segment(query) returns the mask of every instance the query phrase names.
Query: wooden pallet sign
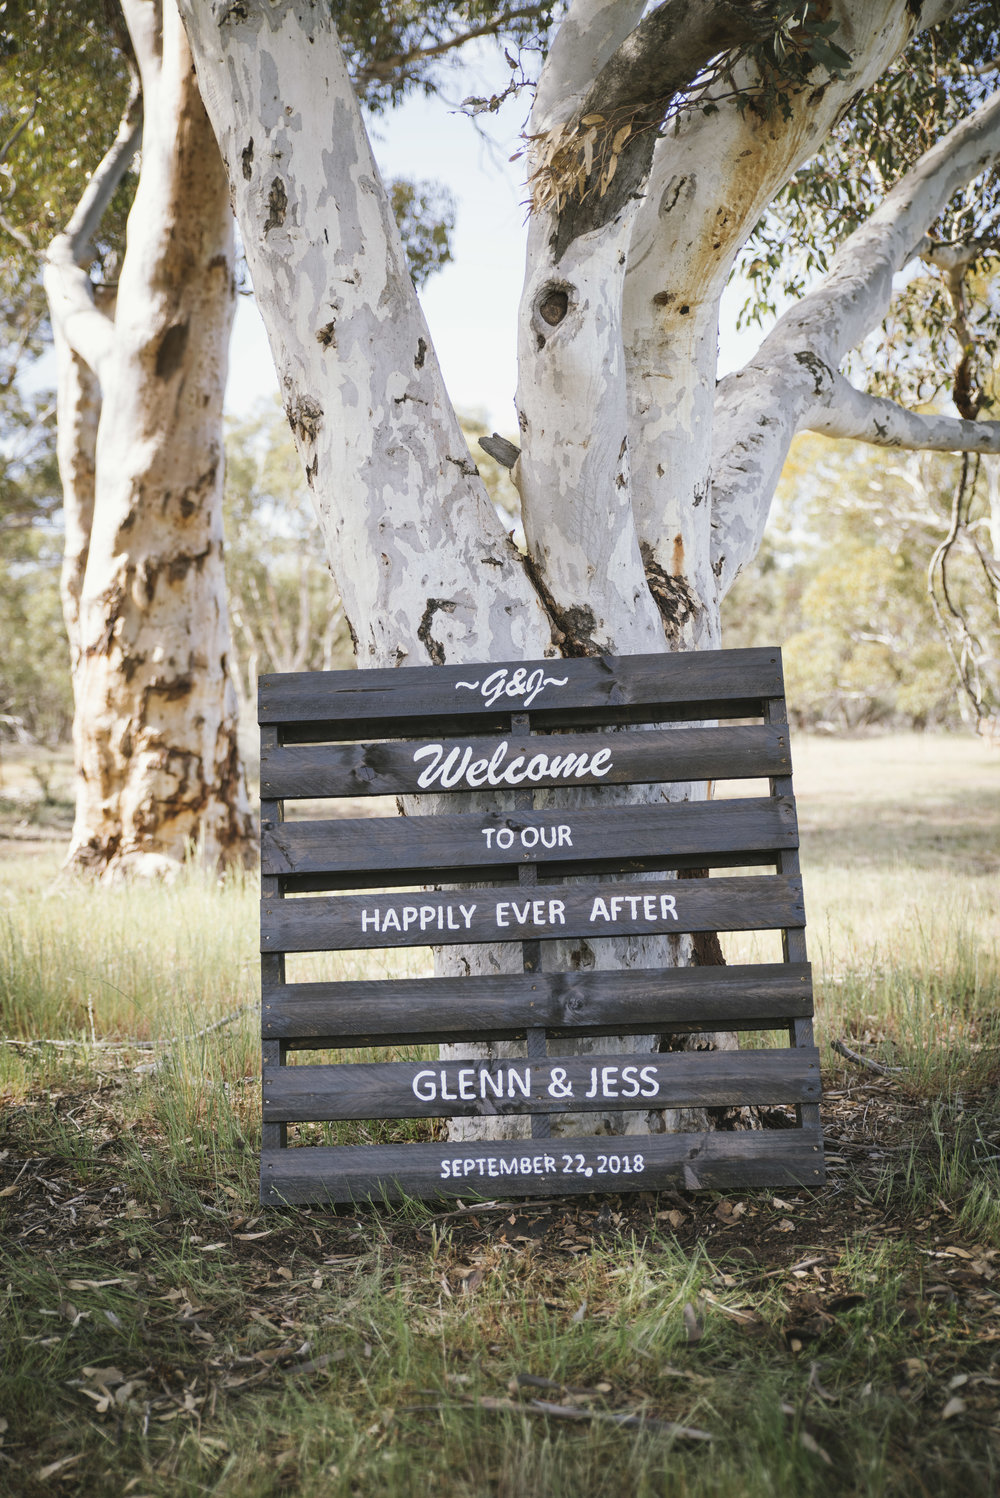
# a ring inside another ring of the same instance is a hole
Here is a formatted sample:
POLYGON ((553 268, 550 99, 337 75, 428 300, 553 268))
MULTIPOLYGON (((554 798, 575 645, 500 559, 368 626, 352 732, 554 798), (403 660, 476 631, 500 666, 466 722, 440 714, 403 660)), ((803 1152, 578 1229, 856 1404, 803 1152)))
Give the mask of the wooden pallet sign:
POLYGON ((533 1195, 667 1188, 795 1187, 823 1182, 819 1082, 780 651, 775 648, 682 654, 263 676, 261 690, 263 1136, 260 1198, 266 1203, 385 1201, 399 1197, 533 1195), (723 966, 612 969, 608 961, 560 971, 558 941, 738 931, 780 931, 783 960, 723 966), (289 953, 380 952, 375 972, 399 962, 396 947, 512 944, 515 972, 455 978, 370 977, 326 982, 285 971, 289 953), (788 1043, 756 1049, 622 1053, 620 1044, 573 1054, 578 1037, 777 1031, 788 1043), (488 1115, 521 1115, 521 1137, 494 1142, 420 1142, 408 1121, 488 1115), (734 1131, 655 1132, 658 1110, 752 1107, 774 1126, 734 1131), (721 799, 669 801, 670 783, 762 781, 768 792, 721 799), (407 816, 334 816, 318 802, 369 796, 407 797, 407 816), (347 1139, 393 1136, 385 1121, 395 1119, 399 1142, 311 1144, 304 1126, 336 1122, 347 1139), (637 1113, 652 1132, 614 1136, 597 1132, 608 1113, 637 1113), (580 792, 580 788, 656 786, 649 805, 580 792), (560 1114, 594 1115, 594 1133, 559 1137, 560 1114), (294 1052, 336 1051, 349 1058, 363 1049, 366 1058, 291 1065, 294 1052), (441 1043, 478 1045, 480 1059, 440 1060, 441 1043), (512 1058, 481 1060, 489 1041, 519 1042, 512 1058), (284 814, 286 802, 307 802, 308 819, 284 814), (399 1046, 423 1050, 397 1060, 399 1046))

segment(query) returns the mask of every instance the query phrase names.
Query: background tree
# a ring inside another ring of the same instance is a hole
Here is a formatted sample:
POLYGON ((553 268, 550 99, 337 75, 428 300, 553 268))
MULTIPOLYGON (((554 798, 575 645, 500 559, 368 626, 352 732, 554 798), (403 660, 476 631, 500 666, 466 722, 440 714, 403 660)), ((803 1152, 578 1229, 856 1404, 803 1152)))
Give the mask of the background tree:
POLYGON ((234 650, 230 668, 242 709, 255 724, 257 680, 259 672, 345 668, 354 662, 350 639, 338 596, 318 539, 318 528, 287 422, 278 406, 268 406, 227 424, 225 519, 228 541, 226 565, 230 612, 234 629, 234 650))
MULTIPOLYGON (((728 644, 749 644, 772 638, 782 640, 789 710, 798 726, 840 731, 866 727, 959 727, 962 719, 953 668, 926 589, 928 561, 949 530, 953 489, 962 461, 935 454, 898 454, 892 459, 872 448, 805 434, 794 441, 776 492, 771 522, 757 556, 741 575, 722 606, 723 635, 728 644)), ((964 579, 960 599, 980 610, 964 579)))
POLYGON ((54 410, 38 397, 26 401, 12 385, 0 391, 0 678, 0 729, 52 745, 66 737, 72 720, 72 695, 60 604, 59 581, 62 536, 54 520, 61 498, 56 464, 54 410))
POLYGON ((74 676, 77 807, 69 863, 101 874, 162 872, 176 865, 194 843, 213 862, 244 855, 252 841, 252 822, 236 745, 235 701, 226 671, 229 640, 223 580, 221 518, 221 412, 234 296, 232 227, 224 174, 195 84, 187 43, 172 6, 125 0, 121 17, 97 5, 36 16, 14 36, 21 87, 43 87, 49 51, 61 53, 66 29, 77 36, 101 20, 131 81, 118 135, 90 174, 83 195, 45 252, 45 283, 58 363, 59 455, 63 480, 66 539, 63 596, 74 676), (92 276, 93 238, 126 174, 142 133, 142 167, 118 278, 113 289, 92 276))
MULTIPOLYGON (((59 222, 67 225, 47 247, 47 290, 60 368, 60 461, 65 487, 66 553, 63 592, 76 689, 77 814, 70 863, 100 873, 167 871, 194 842, 210 860, 242 856, 252 832, 236 744, 236 711, 227 666, 231 648, 221 576, 221 404, 233 293, 231 232, 224 181, 171 0, 153 5, 124 0, 122 10, 98 0, 60 7, 5 7, 4 45, 15 77, 8 154, 29 187, 12 194, 1 226, 28 259, 59 222), (65 192, 40 199, 52 174, 48 153, 26 166, 57 100, 87 118, 87 89, 126 106, 117 139, 98 163, 88 148, 101 131, 84 128, 86 152, 69 144, 61 158, 59 188, 72 168, 93 173, 82 198, 70 213, 65 192), (94 238, 118 201, 138 139, 140 103, 144 114, 142 173, 120 278, 107 287, 106 274, 122 245, 112 231, 106 254, 94 238), (62 88, 76 61, 86 82, 62 88)), ((356 80, 373 108, 386 107, 416 84, 432 88, 434 69, 465 40, 485 35, 529 36, 544 7, 500 11, 474 2, 426 7, 351 5, 342 8, 355 44, 356 80)), ((428 274, 448 256, 450 202, 425 184, 397 184, 396 196, 417 276, 428 274)), ((33 292, 29 263, 11 297, 33 292)))
MULTIPOLYGON (((70 216, 87 176, 97 168, 118 128, 130 87, 129 40, 117 0, 68 0, 60 5, 8 0, 0 14, 0 52, 4 83, 0 104, 0 322, 3 330, 1 378, 4 386, 11 384, 23 363, 37 356, 48 334, 46 301, 41 281, 41 262, 46 246, 70 216)), ((123 248, 126 216, 134 193, 135 177, 125 177, 113 193, 91 243, 91 274, 96 283, 113 282, 123 248)))

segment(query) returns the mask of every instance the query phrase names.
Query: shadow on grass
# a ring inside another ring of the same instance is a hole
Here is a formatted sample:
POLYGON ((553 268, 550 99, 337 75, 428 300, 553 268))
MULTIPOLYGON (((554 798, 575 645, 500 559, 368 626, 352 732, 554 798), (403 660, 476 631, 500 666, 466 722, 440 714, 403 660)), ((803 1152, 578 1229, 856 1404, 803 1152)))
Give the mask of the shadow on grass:
POLYGON ((128 1080, 59 1088, 10 1110, 3 1127, 0 1268, 7 1289, 1 1492, 39 1498, 56 1484, 81 1498, 113 1493, 256 1495, 396 1493, 578 1495, 819 1495, 994 1492, 998 1476, 1000 1119, 991 1098, 917 1099, 897 1082, 841 1071, 829 1077, 825 1112, 831 1183, 818 1193, 718 1195, 680 1193, 439 1207, 415 1202, 384 1211, 265 1210, 255 1204, 256 1143, 171 1134, 153 1110, 137 1118, 128 1080))
POLYGON ((947 872, 958 870, 978 878, 995 875, 1000 868, 1000 794, 977 794, 971 804, 968 792, 957 787, 935 794, 932 802, 880 800, 860 813, 856 802, 820 799, 814 804, 798 802, 804 855, 810 867, 860 867, 889 870, 903 864, 920 871, 947 872))

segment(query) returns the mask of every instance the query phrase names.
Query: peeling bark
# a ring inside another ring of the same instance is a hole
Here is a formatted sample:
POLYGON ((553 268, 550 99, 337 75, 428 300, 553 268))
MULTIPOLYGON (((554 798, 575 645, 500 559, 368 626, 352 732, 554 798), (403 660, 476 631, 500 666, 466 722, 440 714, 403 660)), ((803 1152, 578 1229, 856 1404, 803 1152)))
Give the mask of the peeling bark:
POLYGON ((363 666, 397 664, 400 647, 408 664, 554 654, 552 623, 486 495, 452 409, 330 18, 319 7, 297 0, 280 6, 220 9, 183 4, 207 104, 228 164, 230 183, 292 430, 303 461, 331 565, 363 666))
POLYGON ((171 2, 161 7, 126 0, 125 8, 140 65, 144 106, 143 161, 113 318, 95 303, 83 259, 100 202, 90 189, 67 231, 52 246, 46 278, 60 355, 60 457, 69 520, 63 597, 75 660, 77 808, 68 866, 112 878, 127 874, 170 874, 193 852, 212 864, 246 857, 253 845, 253 826, 237 745, 236 699, 228 674, 229 637, 222 555, 222 406, 234 296, 232 228, 225 178, 215 140, 200 101, 184 34, 171 2))

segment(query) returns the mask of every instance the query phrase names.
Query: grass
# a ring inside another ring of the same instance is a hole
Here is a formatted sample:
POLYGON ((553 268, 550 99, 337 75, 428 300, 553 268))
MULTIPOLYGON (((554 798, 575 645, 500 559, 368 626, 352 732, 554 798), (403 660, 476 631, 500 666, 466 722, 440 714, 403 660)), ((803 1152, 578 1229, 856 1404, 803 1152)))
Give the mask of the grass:
POLYGON ((256 888, 244 878, 218 883, 192 872, 169 890, 52 891, 58 851, 45 841, 0 861, 0 1000, 8 1043, 0 1047, 0 1294, 4 1295, 0 1494, 159 1498, 442 1494, 449 1498, 615 1498, 622 1493, 669 1498, 993 1494, 1000 1478, 1000 1111, 997 1102, 998 931, 996 758, 976 740, 933 739, 795 743, 811 953, 817 970, 831 1184, 816 1194, 641 1195, 445 1210, 412 1202, 378 1214, 257 1208, 256 888), (883 1075, 848 1065, 828 1046, 834 1038, 897 1070, 883 1075))

